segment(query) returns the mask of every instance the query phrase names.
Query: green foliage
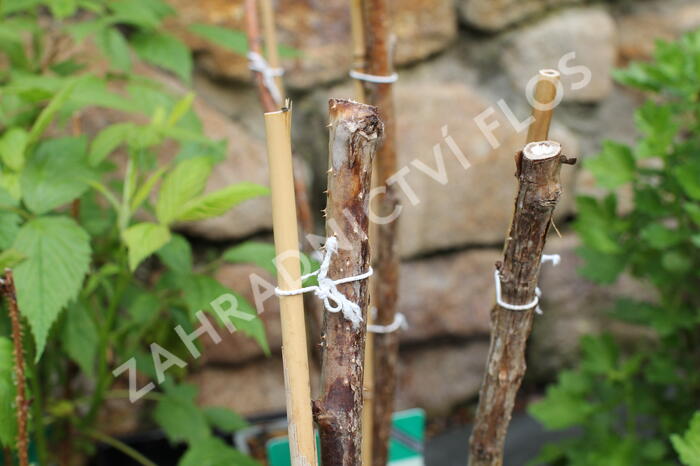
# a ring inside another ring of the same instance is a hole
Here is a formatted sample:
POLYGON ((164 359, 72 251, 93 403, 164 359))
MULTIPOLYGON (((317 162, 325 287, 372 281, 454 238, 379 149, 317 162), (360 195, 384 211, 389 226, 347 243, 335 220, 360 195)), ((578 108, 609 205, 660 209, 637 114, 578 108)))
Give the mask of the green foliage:
POLYGON ((671 440, 674 447, 682 463, 687 466, 700 466, 700 412, 697 412, 692 418, 687 431, 681 436, 676 434, 672 435, 671 440))
MULTIPOLYGON (((0 3, 0 56, 9 64, 0 71, 0 268, 13 267, 22 322, 32 330, 26 333, 27 377, 32 389, 31 431, 41 465, 58 463, 56 444, 65 442, 68 425, 76 431, 74 447, 90 454, 93 448, 84 441, 97 427, 103 400, 121 395, 111 371, 134 356, 139 373, 154 378, 155 371, 147 350, 153 342, 184 359, 191 357, 173 329, 179 325, 191 333, 198 324, 195 314, 200 309, 215 315, 210 303, 224 293, 236 298, 239 312, 230 321, 269 352, 263 326, 251 304, 204 272, 213 271, 219 262, 195 263, 188 239, 171 231, 178 222, 205 219, 227 213, 234 205, 268 193, 267 188, 249 183, 235 184, 214 192, 204 192, 214 166, 226 156, 226 141, 213 141, 204 135, 200 119, 192 107, 194 94, 175 95, 147 75, 138 74, 137 59, 156 65, 189 85, 193 63, 189 49, 163 27, 163 21, 175 12, 162 0, 5 0, 0 3), (121 119, 93 134, 83 134, 80 116, 90 115, 95 108, 116 110, 121 119), (73 52, 82 41, 94 44, 108 66, 106 70, 73 52), (166 163, 162 158, 166 142, 171 157, 166 163), (59 388, 71 385, 70 393, 59 388), (83 383, 68 383, 78 377, 83 383)), ((158 401, 151 415, 173 442, 185 441, 193 447, 182 461, 186 464, 255 464, 213 436, 214 429, 230 432, 246 425, 244 419, 222 408, 198 408, 195 388, 180 383, 187 371, 177 366, 166 372, 167 383, 151 396, 158 401)), ((0 326, 0 444, 14 449, 16 432, 11 347, 7 327, 0 326)), ((203 27, 204 34, 231 42, 239 32, 203 27)), ((235 51, 245 54, 245 41, 235 51)))
POLYGON ((611 317, 645 327, 650 335, 633 345, 622 347, 610 335, 585 337, 581 343, 582 356, 578 369, 561 373, 557 384, 548 388, 545 399, 530 406, 530 412, 549 429, 580 427, 578 436, 543 449, 536 464, 645 466, 676 464, 676 452, 684 464, 700 464, 700 413, 689 419, 697 407, 697 395, 700 391, 700 354, 697 350, 697 334, 700 323, 700 189, 700 35, 700 30, 685 36, 676 43, 659 42, 653 63, 636 64, 615 74, 619 81, 652 94, 648 102, 636 111, 635 121, 641 137, 635 146, 606 141, 601 153, 584 164, 601 186, 609 190, 603 198, 582 197, 577 200, 579 215, 574 225, 583 243, 578 253, 586 261, 580 273, 598 283, 613 283, 624 270, 656 289, 657 298, 652 302, 621 298, 609 312, 611 317), (616 188, 624 188, 633 194, 633 205, 622 213, 618 206, 616 188), (676 435, 690 424, 685 436, 676 435))

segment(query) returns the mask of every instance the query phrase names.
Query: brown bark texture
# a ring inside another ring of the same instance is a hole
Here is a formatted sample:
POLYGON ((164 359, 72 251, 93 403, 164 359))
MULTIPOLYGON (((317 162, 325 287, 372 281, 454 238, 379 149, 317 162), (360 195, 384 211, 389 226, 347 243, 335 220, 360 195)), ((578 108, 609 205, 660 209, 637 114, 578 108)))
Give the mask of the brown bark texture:
MULTIPOLYGON (((329 104, 330 126, 328 187, 326 235, 338 237, 339 251, 331 257, 328 277, 334 280, 366 273, 370 266, 368 205, 372 167, 377 145, 383 133, 382 124, 375 107, 344 100, 330 99, 329 104)), ((340 313, 326 312, 324 316, 322 343, 323 354, 320 398, 315 403, 316 420, 320 431, 322 464, 326 466, 348 466, 361 464, 361 427, 363 367, 367 309, 369 298, 368 279, 337 285, 338 291, 361 308, 364 322, 356 328, 340 313)))
POLYGON ((23 354, 22 333, 20 318, 13 276, 11 269, 6 269, 2 286, 2 292, 7 302, 12 329, 13 351, 15 361, 14 366, 17 392, 15 402, 16 406, 18 430, 17 441, 17 453, 20 466, 28 466, 28 438, 27 433, 28 403, 26 397, 26 386, 24 360, 23 354))
MULTIPOLYGON (((395 394, 398 359, 398 332, 373 334, 374 344, 374 366, 372 463, 376 466, 385 466, 388 461, 388 451, 395 394)), ((377 196, 375 211, 378 216, 387 217, 391 215, 398 203, 394 185, 387 184, 387 179, 397 172, 396 142, 396 124, 393 94, 393 84, 363 82, 366 102, 377 107, 384 125, 385 135, 378 152, 375 164, 376 185, 387 190, 377 196)), ((377 311, 375 323, 379 325, 388 325, 394 322, 397 310, 397 298, 399 262, 396 233, 398 218, 388 223, 380 222, 373 226, 376 234, 373 240, 375 277, 373 281, 372 299, 377 311)), ((365 73, 380 76, 389 76, 394 72, 391 41, 391 14, 388 0, 364 0, 365 73)))
MULTIPOLYGON (((534 300, 542 256, 553 213, 561 194, 560 169, 562 164, 575 162, 562 155, 559 147, 555 155, 545 158, 530 158, 527 154, 528 145, 524 151, 516 155, 516 175, 518 186, 512 223, 505 242, 503 261, 495 264, 500 273, 503 302, 515 305, 526 305, 534 300)), ((503 448, 516 396, 526 370, 525 352, 527 339, 532 329, 534 308, 522 311, 515 311, 503 308, 496 303, 491 313, 491 340, 486 369, 481 388, 474 429, 470 441, 469 466, 499 466, 503 464, 503 448)))

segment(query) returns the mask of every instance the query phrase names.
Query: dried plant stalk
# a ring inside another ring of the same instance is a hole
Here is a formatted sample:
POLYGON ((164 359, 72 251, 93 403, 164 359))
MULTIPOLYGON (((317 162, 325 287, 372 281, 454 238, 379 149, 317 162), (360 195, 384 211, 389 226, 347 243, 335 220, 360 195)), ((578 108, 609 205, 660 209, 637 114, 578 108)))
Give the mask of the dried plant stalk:
MULTIPOLYGON (((505 242, 503 262, 496 264, 500 274, 503 301, 509 304, 520 305, 531 303, 535 296, 542 255, 554 210, 561 194, 560 175, 561 163, 574 163, 562 155, 560 144, 551 141, 529 143, 516 157, 516 175, 519 184, 511 227, 505 242)), ((516 396, 526 370, 525 352, 526 342, 532 327, 534 308, 522 311, 509 310, 496 304, 491 313, 491 339, 487 365, 480 393, 474 429, 471 437, 469 465, 474 466, 497 466, 503 464, 503 447, 516 396)))
MULTIPOLYGON (((292 465, 297 466, 317 465, 316 445, 313 428, 305 319, 302 295, 280 297, 280 309, 283 341, 282 352, 285 375, 285 382, 287 413, 292 465)), ((295 207, 290 134, 291 126, 291 110, 284 109, 280 111, 265 114, 272 201, 274 237, 277 256, 278 282, 280 288, 286 290, 297 289, 301 287, 297 223, 295 207)))
MULTIPOLYGON (((363 274, 370 268, 368 204, 373 159, 383 130, 376 108, 347 100, 330 99, 329 104, 330 128, 328 188, 326 235, 337 236, 340 248, 331 260, 328 275, 333 280, 363 274)), ((361 308, 363 322, 356 327, 340 313, 325 313, 323 326, 321 394, 315 405, 316 420, 320 430, 322 461, 323 466, 353 466, 361 463, 361 416, 363 397, 363 365, 367 309, 369 298, 368 279, 337 285, 338 291, 361 308)))

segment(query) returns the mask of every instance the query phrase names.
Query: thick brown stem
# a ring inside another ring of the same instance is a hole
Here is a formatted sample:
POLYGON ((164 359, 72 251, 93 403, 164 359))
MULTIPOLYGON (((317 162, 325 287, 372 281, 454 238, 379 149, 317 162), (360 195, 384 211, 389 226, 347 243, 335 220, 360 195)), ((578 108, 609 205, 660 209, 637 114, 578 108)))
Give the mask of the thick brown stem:
MULTIPOLYGON (((339 251, 332 256, 328 276, 334 280, 366 273, 370 266, 368 205, 373 158, 383 130, 376 108, 351 101, 331 99, 329 103, 330 127, 328 189, 326 235, 338 237, 339 251)), ((320 398, 315 404, 316 418, 321 435, 322 462, 324 466, 353 466, 361 464, 361 426, 363 367, 367 309, 369 298, 368 279, 337 285, 338 291, 361 308, 363 323, 355 326, 340 313, 325 313, 323 328, 322 384, 320 398)))
MULTIPOLYGON (((373 419, 372 465, 383 466, 388 463, 388 449, 395 395, 398 354, 398 333, 374 334, 374 368, 373 419)), ((396 125, 392 84, 364 82, 365 100, 378 108, 380 117, 384 123, 385 136, 379 149, 375 165, 377 186, 386 188, 385 192, 377 196, 377 213, 383 218, 391 216, 397 205, 394 187, 386 181, 397 171, 396 144, 396 125)), ((379 222, 375 227, 376 234, 373 238, 375 277, 372 281, 372 300, 377 309, 376 324, 388 325, 395 321, 398 281, 399 258, 396 248, 397 219, 391 222, 379 222)), ((388 0, 364 0, 365 68, 367 73, 380 76, 390 76, 393 72, 390 32, 390 14, 388 0)))
MULTIPOLYGON (((511 226, 505 242, 503 262, 496 264, 500 274, 503 302, 514 305, 524 305, 532 302, 535 296, 542 255, 553 212, 561 194, 559 175, 562 162, 570 162, 561 153, 560 144, 550 141, 528 144, 523 151, 516 156, 516 175, 519 184, 511 226)), ((521 311, 509 310, 496 304, 491 314, 492 325, 491 340, 486 370, 482 384, 474 428, 470 442, 470 452, 469 465, 474 466, 498 466, 503 464, 503 447, 517 392, 526 371, 525 350, 533 319, 534 307, 521 311)))
POLYGON ((20 315, 17 303, 16 290, 11 269, 6 269, 2 286, 2 292, 6 299, 8 307, 12 328, 12 336, 14 349, 15 369, 14 367, 17 387, 16 402, 18 432, 17 443, 17 447, 19 462, 20 466, 28 466, 28 446, 27 427, 28 403, 26 398, 24 357, 23 356, 22 331, 20 320, 20 315))

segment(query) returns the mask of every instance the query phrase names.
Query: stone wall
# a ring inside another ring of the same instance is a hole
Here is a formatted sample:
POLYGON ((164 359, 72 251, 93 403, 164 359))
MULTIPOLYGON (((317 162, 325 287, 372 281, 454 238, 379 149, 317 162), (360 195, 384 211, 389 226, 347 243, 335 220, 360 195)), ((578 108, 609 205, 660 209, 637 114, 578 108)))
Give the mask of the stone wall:
MULTIPOLYGON (((632 140, 635 136, 631 114, 641 98, 612 83, 610 72, 632 59, 648 59, 655 36, 670 39, 700 25, 700 1, 678 0, 586 2, 572 0, 394 0, 397 62, 401 77, 395 88, 399 135, 400 165, 408 170, 405 177, 414 192, 403 194, 404 209, 400 221, 401 282, 399 307, 411 324, 402 335, 402 366, 398 407, 421 406, 433 413, 447 412, 454 404, 475 398, 488 349, 489 310, 493 302, 493 271, 510 218, 515 184, 513 154, 522 146, 525 133, 514 128, 530 114, 524 88, 539 68, 553 67, 563 72, 564 99, 556 110, 552 138, 561 141, 567 155, 583 158, 595 153, 604 139, 632 140), (498 125, 489 141, 474 119, 482 114, 489 125, 498 125), (574 88, 586 75, 581 66, 590 70, 590 82, 579 89, 574 88), (443 156, 445 172, 439 173, 439 153, 443 156)), ((352 97, 352 85, 345 77, 351 61, 347 0, 277 0, 280 40, 303 51, 300 57, 285 59, 286 81, 294 101, 294 147, 307 163, 301 170, 313 190, 311 197, 317 209, 322 208, 327 154, 326 103, 329 97, 352 97)), ((241 29, 243 16, 241 0, 169 0, 180 12, 170 26, 198 51, 195 84, 206 129, 214 136, 229 138, 231 153, 209 188, 244 179, 259 181, 266 172, 261 114, 243 58, 197 40, 186 32, 188 23, 208 23, 241 29)), ((639 294, 644 288, 628 279, 604 290, 577 276, 576 238, 567 229, 576 194, 594 192, 591 180, 579 167, 563 167, 564 196, 556 220, 564 238, 550 237, 547 253, 561 252, 565 261, 556 269, 544 267, 541 281, 544 315, 537 317, 530 347, 529 380, 544 380, 575 359, 579 336, 610 327, 602 312, 619 293, 639 294)), ((275 300, 268 300, 263 316, 274 355, 266 359, 256 345, 237 333, 218 345, 208 344, 195 380, 201 384, 203 404, 225 404, 247 415, 284 410, 284 399, 279 311, 275 300)), ((226 218, 184 226, 190 235, 228 245, 257 234, 268 239, 271 222, 268 200, 234 209, 226 218)), ((222 282, 252 298, 248 275, 253 271, 264 277, 265 272, 248 265, 224 265, 217 273, 222 282)), ((614 328, 623 334, 630 329, 614 328)))

